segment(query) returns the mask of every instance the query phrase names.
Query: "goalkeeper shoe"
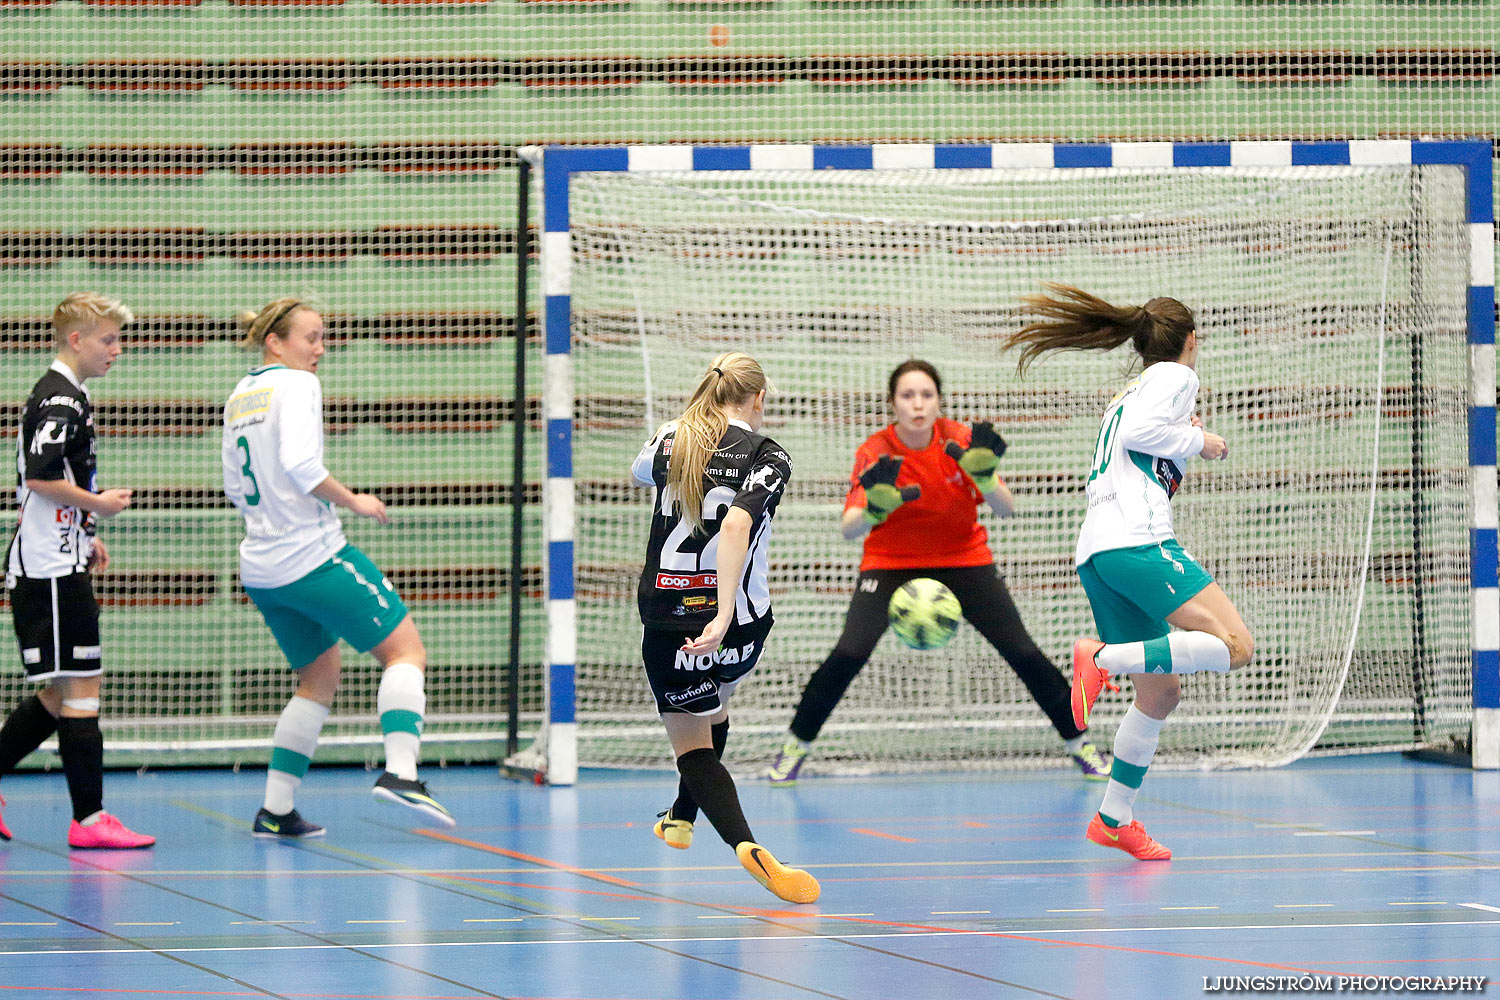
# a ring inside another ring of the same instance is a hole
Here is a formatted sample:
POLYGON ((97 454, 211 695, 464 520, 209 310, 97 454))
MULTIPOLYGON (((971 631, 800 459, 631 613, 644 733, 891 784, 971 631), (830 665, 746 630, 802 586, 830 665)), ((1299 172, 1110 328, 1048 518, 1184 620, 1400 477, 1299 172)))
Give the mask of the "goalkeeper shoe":
POLYGON ((1086 780, 1095 781, 1108 781, 1111 771, 1111 764, 1093 744, 1085 742, 1075 751, 1070 754, 1086 780))
POLYGON ((452 827, 457 824, 449 811, 434 799, 422 781, 401 778, 388 771, 384 771, 371 791, 374 798, 403 805, 444 826, 452 827))
POLYGON ((800 769, 810 751, 794 738, 787 740, 779 750, 776 758, 767 771, 767 777, 773 786, 790 786, 796 783, 800 769))
POLYGON ((736 846, 736 854, 743 867, 764 887, 783 900, 794 903, 811 903, 816 901, 820 894, 820 886, 816 879, 808 872, 783 865, 768 851, 756 843, 745 841, 736 846))
POLYGON ((1073 672, 1071 686, 1071 708, 1074 725, 1081 730, 1087 728, 1092 709, 1101 691, 1106 687, 1117 692, 1121 689, 1109 681, 1110 673, 1096 663, 1096 656, 1105 644, 1097 640, 1080 639, 1075 642, 1073 649, 1073 672))
POLYGON ((693 834, 693 822, 672 817, 670 808, 658 814, 658 820, 653 828, 653 833, 670 847, 684 850, 690 847, 693 834))
POLYGON ((1153 861, 1170 859, 1172 855, 1169 849, 1153 840, 1137 820, 1124 826, 1112 827, 1104 823, 1097 813, 1091 821, 1086 832, 1087 839, 1102 846, 1117 848, 1140 860, 1153 861))
MULTIPOLYGON (((9 841, 13 838, 10 830, 3 821, 3 816, 0 816, 0 840, 9 841)), ((4 806, 5 802, 3 796, 0 796, 0 806, 4 806)))
POLYGON ((305 820, 295 809, 280 815, 271 812, 265 808, 261 808, 256 815, 252 828, 252 836, 262 839, 302 839, 320 837, 326 833, 325 828, 305 820))

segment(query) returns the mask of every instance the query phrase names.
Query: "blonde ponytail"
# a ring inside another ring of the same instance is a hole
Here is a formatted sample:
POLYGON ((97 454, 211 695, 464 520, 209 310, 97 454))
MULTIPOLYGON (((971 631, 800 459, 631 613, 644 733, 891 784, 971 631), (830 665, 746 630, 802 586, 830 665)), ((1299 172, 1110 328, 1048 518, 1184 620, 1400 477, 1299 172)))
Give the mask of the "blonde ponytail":
POLYGON ((300 308, 308 307, 304 300, 294 297, 284 297, 267 304, 258 311, 244 311, 236 314, 236 323, 241 333, 240 347, 248 351, 264 351, 267 336, 273 333, 280 335, 286 334, 286 320, 300 308))
POLYGON ((677 423, 666 481, 679 516, 690 525, 695 535, 703 530, 702 506, 705 494, 704 475, 728 426, 727 407, 743 404, 771 386, 760 366, 750 355, 730 351, 715 358, 700 381, 677 423))

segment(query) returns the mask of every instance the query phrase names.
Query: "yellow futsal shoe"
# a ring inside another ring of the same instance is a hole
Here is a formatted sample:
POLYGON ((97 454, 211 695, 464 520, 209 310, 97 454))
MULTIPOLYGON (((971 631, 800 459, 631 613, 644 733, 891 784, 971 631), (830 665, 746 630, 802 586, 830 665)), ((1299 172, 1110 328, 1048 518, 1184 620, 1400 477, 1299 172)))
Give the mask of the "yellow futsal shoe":
POLYGON ((813 903, 820 897, 820 886, 816 879, 806 871, 784 866, 767 850, 754 842, 746 841, 737 845, 736 854, 743 867, 764 887, 783 900, 794 903, 813 903))
POLYGON ((658 814, 658 820, 653 828, 653 833, 670 847, 684 850, 690 847, 693 835, 693 822, 674 818, 669 809, 658 814))

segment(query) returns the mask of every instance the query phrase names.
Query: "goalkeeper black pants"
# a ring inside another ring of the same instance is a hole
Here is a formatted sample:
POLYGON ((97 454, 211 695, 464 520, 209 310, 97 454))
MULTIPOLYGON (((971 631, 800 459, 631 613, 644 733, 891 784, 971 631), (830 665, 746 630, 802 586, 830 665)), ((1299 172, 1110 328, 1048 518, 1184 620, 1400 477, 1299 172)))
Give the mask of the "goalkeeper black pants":
MULTIPOLYGON (((895 590, 908 580, 925 577, 938 580, 950 588, 961 603, 964 618, 980 632, 1016 674, 1064 740, 1080 735, 1071 718, 1069 683, 1060 670, 1042 652, 1026 630, 1002 577, 993 565, 971 567, 870 570, 860 574, 841 635, 833 651, 809 679, 790 728, 793 735, 804 741, 813 742, 888 627, 888 604, 895 590)), ((918 669, 924 654, 913 654, 913 667, 918 669)))

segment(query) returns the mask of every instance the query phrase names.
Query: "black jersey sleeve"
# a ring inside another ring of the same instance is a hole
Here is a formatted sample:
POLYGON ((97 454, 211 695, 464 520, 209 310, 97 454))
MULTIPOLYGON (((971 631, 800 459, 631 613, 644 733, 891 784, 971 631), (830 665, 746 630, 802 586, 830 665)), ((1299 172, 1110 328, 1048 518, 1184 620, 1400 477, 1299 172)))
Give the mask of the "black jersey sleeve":
POLYGON ((744 509, 757 521, 765 514, 774 512, 792 475, 792 463, 790 457, 776 442, 768 438, 762 441, 751 467, 731 505, 744 509))
POLYGON ((37 409, 25 453, 25 478, 49 481, 66 479, 66 465, 71 447, 83 427, 83 416, 81 410, 63 401, 50 401, 37 409))

